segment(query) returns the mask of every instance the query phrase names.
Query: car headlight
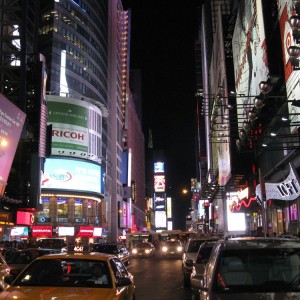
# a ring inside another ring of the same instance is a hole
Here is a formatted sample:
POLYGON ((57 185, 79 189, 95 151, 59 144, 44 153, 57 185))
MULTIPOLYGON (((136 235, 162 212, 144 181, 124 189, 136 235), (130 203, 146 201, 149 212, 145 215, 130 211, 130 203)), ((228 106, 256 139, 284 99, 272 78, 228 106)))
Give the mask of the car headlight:
POLYGON ((165 252, 169 249, 165 246, 163 246, 162 249, 163 252, 165 252))
POLYGON ((135 254, 137 253, 137 249, 132 249, 132 253, 135 254))
POLYGON ((150 252, 149 248, 148 250, 147 248, 145 251, 146 254, 149 254, 150 252))
POLYGON ((178 252, 182 252, 183 248, 182 246, 178 246, 177 249, 178 252))

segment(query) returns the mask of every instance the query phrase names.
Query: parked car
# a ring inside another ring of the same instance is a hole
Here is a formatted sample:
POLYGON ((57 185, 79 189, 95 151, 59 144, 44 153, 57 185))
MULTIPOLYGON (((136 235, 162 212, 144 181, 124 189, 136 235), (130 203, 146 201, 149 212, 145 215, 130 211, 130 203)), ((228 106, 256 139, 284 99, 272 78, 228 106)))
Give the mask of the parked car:
POLYGON ((6 283, 11 285, 0 294, 0 299, 29 299, 33 300, 44 299, 66 299, 81 300, 85 299, 94 300, 118 299, 123 300, 134 300, 135 296, 135 288, 133 275, 129 272, 121 261, 115 256, 109 254, 97 253, 63 253, 40 256, 32 262, 15 278, 12 277, 6 278, 6 283))
POLYGON ((137 243, 131 250, 131 256, 136 257, 151 257, 155 255, 156 250, 153 244, 149 242, 140 242, 142 243, 137 243))
POLYGON ((300 299, 300 241, 287 239, 275 238, 252 237, 250 238, 235 238, 216 242, 213 248, 205 269, 204 275, 200 279, 200 291, 199 295, 201 300, 216 299, 241 299, 245 300, 262 299, 300 299))
POLYGON ((24 249, 16 251, 6 256, 5 257, 5 258, 10 269, 10 274, 15 276, 16 275, 20 273, 29 263, 38 257, 47 254, 60 252, 60 250, 54 249, 48 249, 30 248, 26 248, 28 249, 24 249))
POLYGON ((196 299, 199 297, 200 281, 201 275, 203 277, 206 264, 209 258, 214 245, 217 241, 206 241, 200 245, 196 258, 196 260, 192 267, 192 271, 190 279, 191 288, 196 299))
POLYGON ((203 243, 208 240, 216 240, 220 239, 217 237, 205 236, 202 236, 198 237, 193 237, 188 240, 186 245, 185 250, 182 256, 182 262, 183 282, 185 287, 190 287, 190 277, 192 272, 193 264, 195 263, 197 254, 200 246, 203 243))
POLYGON ((126 247, 125 245, 117 243, 95 243, 90 245, 90 251, 100 252, 103 253, 112 254, 116 256, 126 265, 130 264, 129 263, 130 253, 126 247))
POLYGON ((162 242, 160 250, 160 255, 165 257, 169 257, 182 258, 183 251, 183 247, 182 243, 179 240, 173 239, 169 240, 167 240, 163 242, 162 242))

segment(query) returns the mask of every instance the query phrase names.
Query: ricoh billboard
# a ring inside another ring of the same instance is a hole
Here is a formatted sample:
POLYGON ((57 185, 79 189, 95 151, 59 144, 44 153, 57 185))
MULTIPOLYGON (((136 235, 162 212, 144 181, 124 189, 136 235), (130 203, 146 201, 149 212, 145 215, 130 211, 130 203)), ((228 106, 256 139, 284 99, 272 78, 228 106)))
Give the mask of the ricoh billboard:
POLYGON ((102 114, 100 109, 96 106, 88 102, 71 98, 47 95, 48 116, 48 124, 52 124, 52 135, 51 154, 53 155, 79 157, 94 160, 100 159, 101 157, 102 140, 101 136, 102 132, 102 114))

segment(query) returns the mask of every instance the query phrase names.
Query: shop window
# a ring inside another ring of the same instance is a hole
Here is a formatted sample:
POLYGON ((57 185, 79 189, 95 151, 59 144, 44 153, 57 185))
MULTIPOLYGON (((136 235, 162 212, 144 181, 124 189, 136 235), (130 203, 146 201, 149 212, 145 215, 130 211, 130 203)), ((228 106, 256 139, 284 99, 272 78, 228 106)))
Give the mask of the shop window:
POLYGON ((68 199, 64 198, 58 198, 57 203, 57 216, 61 218, 63 217, 67 218, 68 216, 68 199))
POLYGON ((83 217, 82 213, 83 209, 83 201, 79 199, 75 199, 75 218, 81 218, 83 217))
POLYGON ((42 207, 43 207, 42 211, 41 211, 37 213, 37 217, 40 218, 42 217, 47 218, 49 217, 50 207, 50 199, 48 198, 42 198, 42 207))

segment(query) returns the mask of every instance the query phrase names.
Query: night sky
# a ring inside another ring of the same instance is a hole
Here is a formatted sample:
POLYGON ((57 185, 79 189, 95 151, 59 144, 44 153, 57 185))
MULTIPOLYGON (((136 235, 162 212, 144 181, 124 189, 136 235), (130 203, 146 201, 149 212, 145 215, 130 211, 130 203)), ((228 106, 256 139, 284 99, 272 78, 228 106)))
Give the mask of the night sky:
POLYGON ((174 229, 184 229, 185 217, 190 206, 190 196, 183 196, 181 192, 183 188, 190 188, 190 179, 196 177, 195 141, 196 127, 195 111, 196 107, 195 92, 195 71, 194 44, 197 34, 196 10, 198 1, 194 0, 182 1, 148 0, 123 0, 124 9, 130 8, 132 17, 131 40, 131 69, 140 69, 142 74, 142 98, 143 120, 142 124, 145 137, 147 141, 149 129, 152 130, 154 150, 162 150, 166 158, 165 162, 167 171, 167 184, 174 197, 173 207, 174 229))

